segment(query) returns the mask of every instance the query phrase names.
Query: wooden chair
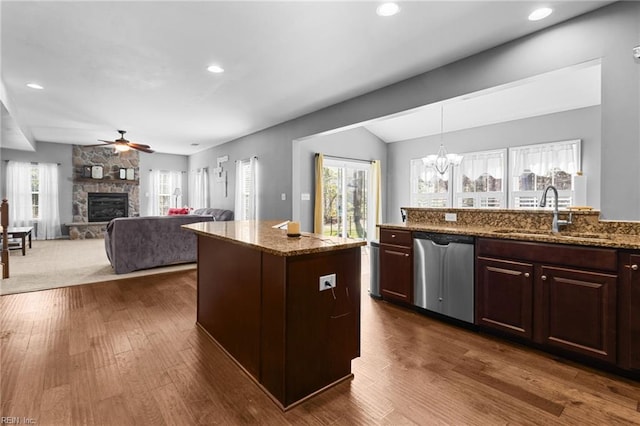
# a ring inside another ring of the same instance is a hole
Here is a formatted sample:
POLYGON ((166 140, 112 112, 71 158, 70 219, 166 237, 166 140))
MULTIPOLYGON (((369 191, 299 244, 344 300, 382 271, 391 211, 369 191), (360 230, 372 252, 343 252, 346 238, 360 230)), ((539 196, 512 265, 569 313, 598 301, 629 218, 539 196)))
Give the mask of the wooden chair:
POLYGON ((0 259, 0 263, 2 267, 2 278, 9 278, 9 260, 8 237, 7 230, 9 221, 8 218, 8 209, 9 205, 6 199, 3 199, 0 208, 0 227, 2 234, 2 245, 0 259))

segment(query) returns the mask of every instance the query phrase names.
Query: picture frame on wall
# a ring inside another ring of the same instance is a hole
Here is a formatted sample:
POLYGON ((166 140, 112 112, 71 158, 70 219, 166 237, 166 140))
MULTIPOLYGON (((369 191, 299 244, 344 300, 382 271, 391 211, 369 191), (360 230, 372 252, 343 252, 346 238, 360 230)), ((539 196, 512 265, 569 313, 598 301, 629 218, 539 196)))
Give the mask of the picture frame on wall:
POLYGON ((86 165, 82 167, 81 176, 84 178, 91 178, 92 176, 92 166, 88 165, 86 165))
POLYGON ((91 178, 96 179, 102 179, 103 177, 103 167, 98 165, 94 165, 91 169, 91 178))

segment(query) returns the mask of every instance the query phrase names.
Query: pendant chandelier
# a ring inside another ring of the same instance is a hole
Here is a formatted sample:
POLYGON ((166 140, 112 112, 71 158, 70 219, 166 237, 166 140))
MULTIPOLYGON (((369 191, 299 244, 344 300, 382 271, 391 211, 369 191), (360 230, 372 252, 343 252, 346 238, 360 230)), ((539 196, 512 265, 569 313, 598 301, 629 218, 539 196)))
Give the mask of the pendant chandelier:
POLYGON ((457 154, 448 154, 443 143, 443 107, 441 104, 441 119, 440 146, 437 154, 428 155, 427 157, 423 158, 423 163, 428 167, 433 167, 440 175, 445 174, 450 166, 459 166, 464 156, 457 154))

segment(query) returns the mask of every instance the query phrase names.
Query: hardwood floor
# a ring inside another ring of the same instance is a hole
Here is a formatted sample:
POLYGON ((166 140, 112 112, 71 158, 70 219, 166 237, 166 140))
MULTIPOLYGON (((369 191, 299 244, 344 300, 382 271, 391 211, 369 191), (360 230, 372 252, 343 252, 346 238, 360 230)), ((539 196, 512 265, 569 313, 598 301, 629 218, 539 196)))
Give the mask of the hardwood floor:
POLYGON ((262 391, 195 326, 195 271, 181 272, 0 297, 1 318, 1 416, 32 419, 39 425, 103 424, 108 425, 280 424, 341 425, 364 424, 479 424, 640 424, 640 383, 587 368, 490 337, 461 329, 368 297, 368 272, 363 262, 362 337, 362 356, 353 362, 354 379, 341 384, 283 414, 262 391))

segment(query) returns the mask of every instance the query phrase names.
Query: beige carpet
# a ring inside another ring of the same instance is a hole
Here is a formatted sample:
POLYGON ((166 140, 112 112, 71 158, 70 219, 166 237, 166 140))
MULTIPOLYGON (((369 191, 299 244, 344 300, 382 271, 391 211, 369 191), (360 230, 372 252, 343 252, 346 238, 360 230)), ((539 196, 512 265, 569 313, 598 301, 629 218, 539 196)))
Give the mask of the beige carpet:
POLYGON ((91 239, 87 240, 61 240, 33 241, 31 249, 27 248, 26 256, 22 256, 21 250, 14 250, 10 252, 10 278, 0 280, 0 295, 28 292, 60 287, 99 282, 138 276, 156 274, 196 268, 196 263, 169 266, 134 272, 126 274, 115 274, 106 256, 103 239, 91 239))

